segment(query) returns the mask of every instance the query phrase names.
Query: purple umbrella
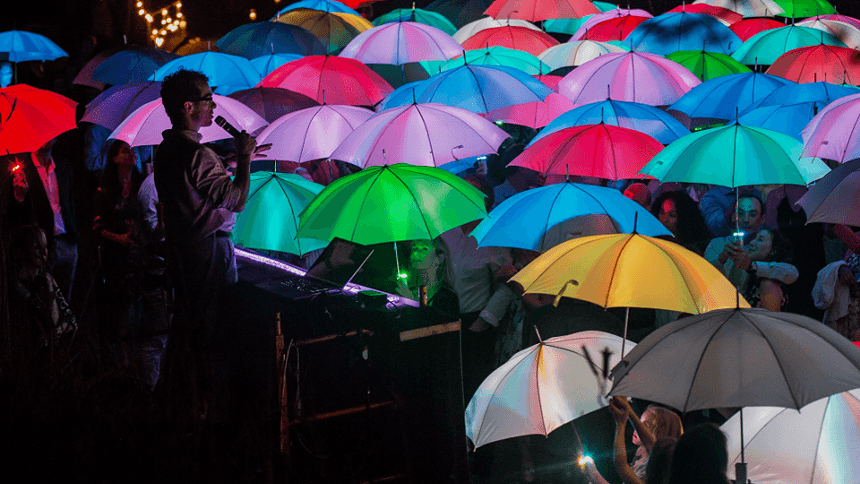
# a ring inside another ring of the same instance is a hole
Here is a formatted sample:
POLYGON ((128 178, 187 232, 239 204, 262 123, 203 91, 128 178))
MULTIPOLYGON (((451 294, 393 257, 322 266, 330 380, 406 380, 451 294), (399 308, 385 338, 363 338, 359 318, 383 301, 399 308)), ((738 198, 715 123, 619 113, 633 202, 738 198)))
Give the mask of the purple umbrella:
POLYGON ((440 166, 459 159, 496 152, 499 146, 509 135, 493 123, 468 110, 436 103, 420 103, 388 109, 375 114, 345 139, 329 158, 348 162, 361 167, 376 166, 399 163, 405 163, 422 166, 440 166))
POLYGON ((860 94, 853 94, 835 100, 822 109, 806 126, 801 133, 804 143, 803 156, 823 158, 843 162, 860 158, 860 127, 857 122, 860 117, 860 94))
POLYGON ((266 153, 269 159, 290 161, 300 163, 312 160, 328 158, 347 136, 374 114, 370 109, 346 105, 322 105, 295 111, 275 120, 257 136, 257 144, 272 143, 272 148, 266 153))
POLYGON ((443 31, 428 25, 415 22, 395 22, 384 24, 365 31, 356 36, 343 50, 339 56, 355 59, 367 64, 383 64, 400 65, 413 62, 436 60, 447 60, 463 53, 464 48, 449 35, 443 31))
POLYGON ((271 87, 256 87, 231 93, 228 97, 239 101, 252 109, 270 123, 287 114, 303 109, 320 105, 315 100, 303 94, 286 89, 271 87))
POLYGON ((680 64, 666 59, 658 55, 641 52, 626 52, 605 54, 581 65, 565 76, 559 83, 559 92, 565 95, 578 105, 609 99, 636 102, 655 106, 670 105, 701 82, 694 74, 680 64))
POLYGON ((111 55, 94 69, 92 80, 112 85, 119 85, 131 82, 142 82, 148 79, 164 64, 179 57, 178 55, 154 48, 124 50, 111 55))
POLYGON ((81 121, 95 124, 113 130, 127 117, 140 107, 149 102, 160 99, 161 82, 154 81, 123 84, 112 87, 99 95, 87 104, 85 113, 81 121))

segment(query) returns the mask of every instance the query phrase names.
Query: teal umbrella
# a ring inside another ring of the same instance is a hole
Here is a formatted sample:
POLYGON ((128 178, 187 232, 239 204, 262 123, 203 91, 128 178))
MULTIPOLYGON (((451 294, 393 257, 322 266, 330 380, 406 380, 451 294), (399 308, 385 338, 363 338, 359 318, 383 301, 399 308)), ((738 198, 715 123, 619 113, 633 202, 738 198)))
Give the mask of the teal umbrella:
POLYGON ((770 65, 778 58, 789 51, 798 48, 822 44, 846 47, 844 43, 832 34, 816 29, 794 25, 771 29, 760 32, 746 40, 732 54, 733 58, 743 64, 750 65, 770 65))
POLYGON ((372 22, 376 27, 384 23, 397 22, 416 22, 429 25, 443 31, 449 35, 453 36, 457 29, 446 17, 439 13, 421 9, 413 8, 409 9, 403 8, 399 9, 395 9, 374 19, 372 22))
POLYGON ((587 20, 594 15, 588 15, 580 18, 558 19, 549 19, 544 21, 542 25, 545 31, 548 32, 558 33, 570 35, 574 34, 587 20))
POLYGON ((540 74, 548 74, 553 69, 530 53, 500 46, 493 46, 486 48, 465 51, 465 61, 462 55, 451 60, 440 62, 438 66, 434 66, 432 61, 428 62, 429 72, 435 73, 461 67, 465 64, 471 65, 494 66, 505 66, 515 68, 527 74, 533 75, 540 74))
POLYGON ((251 173, 249 195, 244 211, 238 214, 233 231, 233 242, 245 248, 280 251, 292 254, 301 255, 328 245, 327 241, 308 238, 296 238, 299 222, 298 216, 324 187, 298 175, 266 172, 251 173))
POLYGON ((306 208, 300 215, 299 236, 328 240, 337 237, 365 245, 408 240, 421 240, 434 239, 447 230, 484 217, 486 213, 483 194, 464 180, 440 168, 417 166, 402 164, 369 167, 358 172, 338 179, 326 187, 306 208))
POLYGON ((620 7, 616 4, 608 3, 609 2, 596 1, 591 2, 602 12, 606 12, 612 10, 617 9, 620 7))

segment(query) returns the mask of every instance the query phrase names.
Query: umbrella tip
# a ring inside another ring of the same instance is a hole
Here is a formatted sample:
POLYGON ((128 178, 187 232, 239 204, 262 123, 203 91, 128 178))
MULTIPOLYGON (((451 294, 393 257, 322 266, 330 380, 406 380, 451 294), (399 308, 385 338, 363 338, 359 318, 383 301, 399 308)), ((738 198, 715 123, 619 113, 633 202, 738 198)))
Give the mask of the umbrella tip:
POLYGON ((534 326, 534 329, 536 333, 540 344, 543 344, 543 341, 540 334, 538 329, 537 326, 534 326))

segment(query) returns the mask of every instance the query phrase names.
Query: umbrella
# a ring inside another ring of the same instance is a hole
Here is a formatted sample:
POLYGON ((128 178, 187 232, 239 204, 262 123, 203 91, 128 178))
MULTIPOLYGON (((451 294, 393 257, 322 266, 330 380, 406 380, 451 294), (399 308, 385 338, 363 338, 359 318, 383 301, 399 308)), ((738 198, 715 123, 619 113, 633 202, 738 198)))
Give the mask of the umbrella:
POLYGON ((641 16, 629 15, 624 15, 603 20, 586 29, 580 28, 571 38, 571 40, 587 40, 585 39, 608 42, 612 40, 621 41, 625 40, 636 28, 650 18, 641 16))
MULTIPOLYGON (((172 125, 159 98, 143 105, 126 118, 110 135, 109 139, 118 139, 126 142, 131 146, 159 145, 163 139, 162 132, 171 129, 172 125)), ((216 104, 214 111, 214 116, 222 116, 232 125, 238 129, 253 133, 267 125, 266 121, 249 108, 240 102, 224 96, 214 95, 213 99, 216 104)), ((202 127, 199 132, 202 136, 202 143, 232 138, 225 130, 214 124, 202 127)))
POLYGON ((413 8, 409 9, 402 8, 393 10, 374 19, 373 24, 377 26, 387 23, 396 22, 416 22, 431 26, 440 30, 452 36, 457 32, 457 28, 445 17, 439 13, 422 9, 413 8))
POLYGON ((803 102, 803 103, 762 106, 748 110, 738 118, 738 123, 745 126, 752 126, 774 131, 788 135, 802 142, 801 131, 814 116, 817 110, 821 108, 820 103, 812 102, 803 102))
POLYGON ((671 60, 680 64, 688 69, 703 81, 726 75, 752 72, 749 68, 735 60, 727 54, 703 51, 678 51, 668 55, 667 59, 671 60))
POLYGON ((493 46, 499 46, 527 52, 535 56, 539 55, 548 48, 560 44, 557 40, 548 34, 525 27, 508 26, 484 29, 475 34, 462 42, 462 48, 469 50, 493 46))
POLYGON ((673 242, 634 233, 582 237, 564 242, 548 250, 517 273, 510 281, 521 285, 526 293, 537 293, 585 300, 604 307, 639 307, 672 310, 694 314, 741 305, 748 307, 735 288, 716 268, 703 258, 673 242))
POLYGON ((693 4, 705 4, 725 8, 739 13, 745 17, 763 17, 772 16, 783 12, 782 8, 773 0, 696 0, 693 4))
POLYGON ((574 126, 555 131, 530 144, 508 165, 528 168, 546 175, 572 175, 601 178, 615 180, 639 178, 638 173, 651 158, 663 149, 663 145, 646 134, 622 127, 601 123, 597 124, 574 126))
POLYGON ((110 56, 97 66, 93 72, 93 80, 112 85, 119 85, 131 82, 142 82, 148 79, 163 65, 179 56, 159 49, 147 48, 145 49, 132 49, 120 51, 110 56))
POLYGON ((155 81, 130 83, 114 86, 100 94, 86 105, 86 109, 81 121, 96 124, 112 130, 116 128, 121 122, 142 105, 160 98, 161 82, 155 81))
POLYGON ((507 123, 530 127, 534 129, 542 128, 562 114, 573 108, 573 103, 566 97, 557 93, 550 93, 543 101, 513 105, 498 109, 490 112, 485 115, 488 120, 495 122, 499 121, 507 123))
POLYGON ((106 87, 105 83, 92 80, 93 72, 98 65, 111 56, 121 50, 120 48, 109 48, 98 53, 88 60, 84 66, 77 74, 72 82, 73 85, 81 85, 91 87, 100 91, 103 91, 106 87))
POLYGON ((390 108, 379 112, 359 126, 340 143, 329 157, 362 167, 386 165, 394 162, 414 165, 439 167, 449 162, 468 157, 495 153, 501 144, 509 135, 495 124, 472 112, 461 108, 435 103, 422 103, 390 108))
POLYGON ((563 77, 558 75, 542 74, 534 75, 534 77, 542 83, 549 87, 555 91, 559 90, 558 89, 558 84, 563 77))
POLYGON ((837 14, 833 13, 835 14, 820 15, 812 18, 820 20, 834 20, 842 22, 847 23, 855 27, 860 28, 860 21, 856 18, 844 15, 837 14))
POLYGON ((835 9, 832 4, 825 0, 772 0, 776 3, 783 9, 783 13, 777 13, 776 15, 795 18, 803 18, 826 14, 831 14, 835 13, 835 9))
POLYGON ((674 118, 662 110, 649 105, 631 102, 610 100, 581 105, 561 115, 550 123, 532 139, 531 144, 547 135, 564 128, 603 122, 644 133, 665 145, 691 132, 674 118))
POLYGON ((276 14, 275 19, 279 15, 290 10, 302 8, 312 9, 327 12, 336 12, 352 14, 360 17, 360 13, 343 3, 335 0, 300 0, 285 7, 276 14))
POLYGON ((667 13, 677 13, 682 12, 708 15, 715 18, 725 25, 729 26, 743 19, 743 15, 732 10, 722 7, 700 3, 688 5, 683 4, 668 11, 667 13))
POLYGON ((730 29, 744 42, 756 34, 768 30, 784 27, 784 23, 771 18, 746 18, 729 26, 730 29))
POLYGON ((853 86, 846 86, 838 85, 826 82, 813 82, 815 83, 795 84, 791 84, 777 89, 760 101, 758 106, 766 106, 781 105, 787 102, 791 104, 796 103, 816 103, 818 108, 822 108, 834 101, 849 95, 858 94, 858 88, 853 86))
POLYGON ((585 37, 586 32, 605 21, 626 18, 640 18, 644 20, 654 16, 650 13, 641 9, 627 9, 617 8, 615 9, 589 16, 572 34, 571 40, 580 40, 585 37))
POLYGON ((573 100, 576 105, 605 100, 609 97, 616 100, 638 102, 655 106, 671 104, 692 88, 700 84, 699 78, 681 65, 654 54, 639 52, 605 54, 578 67, 564 77, 559 83, 559 92, 573 100))
POLYGON ((822 44, 833 45, 845 47, 843 42, 831 34, 817 29, 792 25, 766 30, 755 35, 742 43, 732 54, 733 59, 747 65, 752 65, 756 64, 769 65, 786 52, 797 48, 822 44))
POLYGON ((303 56, 296 54, 282 54, 272 53, 251 60, 250 63, 259 74, 263 78, 280 66, 292 61, 302 58, 303 56))
POLYGON ((67 53, 55 43, 43 35, 26 31, 12 30, 10 31, 0 32, 0 61, 9 61, 15 63, 27 61, 46 61, 53 60, 63 57, 68 57, 67 53))
POLYGON ((808 27, 824 31, 830 33, 843 42, 849 47, 853 49, 860 47, 860 26, 837 20, 828 19, 816 17, 797 23, 798 26, 808 27))
POLYGON ((269 123, 289 113, 319 105, 315 100, 303 94, 280 88, 256 87, 231 93, 229 97, 238 101, 249 107, 269 123))
POLYGON ((453 37, 459 44, 482 30, 499 27, 510 26, 515 26, 528 28, 539 32, 541 28, 530 22, 524 20, 512 19, 497 20, 490 17, 484 17, 469 23, 457 30, 453 37))
POLYGON ((278 15, 276 22, 299 27, 309 32, 323 44, 326 53, 331 54, 338 52, 360 33, 370 28, 356 28, 348 19, 352 14, 329 12, 303 8, 293 9, 278 15))
POLYGON ((701 14, 680 12, 663 14, 647 20, 639 25, 624 40, 631 45, 631 49, 663 55, 667 55, 677 51, 704 50, 726 54, 732 53, 741 43, 739 37, 726 26, 715 18, 708 15, 701 14))
POLYGON ((273 71, 260 82, 260 87, 279 87, 302 93, 321 103, 373 106, 394 90, 387 82, 361 62, 348 58, 333 56, 308 56, 286 64, 273 71))
POLYGON ((11 154, 33 152, 52 139, 65 132, 76 128, 75 113, 77 103, 55 92, 40 89, 24 84, 14 84, 0 90, 0 153, 11 154))
POLYGON ((826 82, 855 85, 860 84, 860 52, 851 48, 820 44, 815 46, 805 47, 792 50, 779 57, 768 69, 766 73, 800 83, 816 82, 820 79, 826 82))
POLYGON ((683 137, 672 143, 651 159, 641 172, 664 182, 679 182, 711 184, 734 188, 741 186, 769 184, 784 184, 805 185, 824 176, 830 169, 818 158, 801 158, 802 144, 797 140, 785 134, 732 122, 728 126, 699 131, 683 137), (720 164, 714 160, 726 160, 720 164))
POLYGON ((272 148, 266 153, 269 159, 290 161, 300 163, 313 160, 328 158, 343 140, 374 113, 370 109, 345 105, 324 105, 310 107, 292 112, 276 119, 257 136, 257 144, 272 143, 272 148))
POLYGON ((542 26, 545 32, 552 33, 557 33, 570 35, 577 31, 586 21, 595 15, 589 15, 580 18, 562 19, 549 19, 542 22, 542 26))
POLYGON ((288 53, 306 56, 323 54, 327 51, 320 41, 305 29, 292 25, 276 22, 256 22, 242 25, 235 28, 220 38, 215 44, 222 52, 251 59, 272 53, 288 53))
POLYGON ((483 194, 464 180, 439 168, 415 166, 399 163, 394 165, 374 166, 336 180, 319 193, 300 215, 299 236, 328 240, 337 237, 365 245, 406 240, 431 240, 450 229, 486 216, 483 194))
POLYGON ((300 213, 323 188, 323 186, 305 179, 299 175, 263 172, 251 173, 248 198, 243 211, 239 213, 232 231, 234 243, 246 248, 277 251, 300 255, 328 246, 328 242, 315 239, 296 238, 300 213))
POLYGON ((489 47, 466 51, 464 56, 460 56, 443 63, 440 70, 447 70, 465 65, 473 65, 504 66, 515 68, 530 75, 541 74, 547 74, 553 69, 535 56, 527 52, 498 46, 489 47))
POLYGON ((485 14, 497 19, 503 19, 507 18, 527 20, 532 22, 549 19, 560 18, 575 18, 600 13, 599 9, 587 0, 496 0, 486 9, 485 14))
POLYGON ((601 55, 611 53, 622 53, 626 50, 613 44, 591 40, 582 40, 578 41, 570 41, 566 43, 551 47, 540 54, 539 59, 553 69, 569 66, 578 66, 598 57, 601 55))
POLYGON ((401 65, 406 63, 433 60, 446 60, 462 53, 462 47, 449 35, 443 31, 425 24, 414 22, 397 22, 384 24, 361 33, 350 42, 339 55, 343 57, 350 58, 366 63, 401 65))
POLYGON ((816 222, 842 224, 855 226, 860 225, 860 200, 856 195, 860 189, 860 160, 851 160, 839 165, 809 188, 808 192, 801 197, 797 203, 802 206, 807 216, 807 224, 816 222))
MULTIPOLYGON (((760 407, 745 409, 743 433, 750 436, 743 445, 743 452, 750 462, 748 476, 754 482, 762 484, 797 483, 820 484, 853 481, 860 473, 860 460, 856 459, 860 446, 860 417, 860 390, 849 390, 813 402, 798 410, 774 407, 760 407)), ((720 427, 727 437, 730 464, 737 462, 741 456, 740 415, 736 414, 720 427)))
POLYGON ((803 156, 812 156, 844 162, 860 157, 860 138, 857 133, 858 125, 857 120, 860 115, 860 94, 854 94, 834 100, 818 113, 801 132, 804 141, 803 156))
MULTIPOLYGON (((612 364, 620 360, 622 338, 602 331, 585 331, 566 336, 550 338, 515 354, 510 360, 491 373, 479 387, 466 408, 466 434, 477 447, 493 442, 513 437, 536 434, 545 436, 559 427, 585 414, 606 406, 605 392, 606 382, 592 360, 605 351, 609 351, 607 364, 612 364)), ((636 346, 631 342, 625 342, 629 347, 636 346)))
POLYGON ((208 77, 210 86, 214 86, 214 92, 224 95, 243 89, 251 88, 260 82, 260 75, 251 65, 247 58, 218 52, 204 52, 181 57, 168 62, 156 70, 150 80, 162 81, 168 76, 181 69, 197 71, 202 73, 208 77))
POLYGON ((565 241, 585 236, 637 232, 652 236, 671 235, 664 225, 640 205, 624 196, 621 192, 612 188, 566 182, 526 190, 506 199, 490 212, 471 233, 481 246, 515 247, 539 252, 543 252, 565 241))

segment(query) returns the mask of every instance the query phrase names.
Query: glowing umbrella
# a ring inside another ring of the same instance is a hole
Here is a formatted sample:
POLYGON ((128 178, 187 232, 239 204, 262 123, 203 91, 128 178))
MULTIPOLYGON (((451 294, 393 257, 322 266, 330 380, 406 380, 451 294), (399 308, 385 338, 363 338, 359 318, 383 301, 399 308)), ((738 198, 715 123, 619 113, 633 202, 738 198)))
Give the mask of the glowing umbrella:
POLYGON ((0 60, 7 60, 14 63, 29 61, 45 61, 54 60, 63 57, 68 57, 67 53, 55 43, 51 40, 43 35, 26 31, 12 30, 10 31, 0 32, 0 60))
POLYGON ((86 109, 81 121, 95 124, 113 130, 136 109, 149 102, 160 99, 161 82, 154 81, 123 84, 112 87, 100 94, 86 105, 86 109))
POLYGON ((734 74, 752 72, 749 68, 735 60, 728 55, 719 53, 703 51, 678 51, 668 55, 667 59, 671 60, 680 64, 687 68, 703 81, 706 81, 718 77, 734 74))
POLYGON ((805 47, 792 50, 776 59, 766 72, 798 83, 808 83, 820 80, 836 84, 845 84, 856 85, 860 84, 860 51, 850 48, 820 44, 815 46, 805 47))
POLYGON ((250 61, 254 69, 258 71, 262 79, 274 70, 284 64, 302 58, 303 56, 296 54, 277 54, 273 53, 256 58, 250 61))
POLYGON ((532 21, 536 21, 557 18, 575 18, 600 13, 599 9, 587 0, 496 0, 486 9, 485 14, 497 19, 511 18, 532 21))
POLYGON ((598 57, 601 55, 611 53, 622 53, 626 50, 613 44, 591 40, 583 40, 579 41, 570 41, 566 43, 551 47, 540 54, 539 59, 553 69, 569 66, 578 66, 598 57))
POLYGON ((817 114, 801 132, 804 142, 803 155, 829 159, 843 162, 860 157, 860 137, 857 132, 858 128, 857 120, 860 116, 860 94, 855 94, 837 99, 829 104, 817 114))
POLYGON ((702 14, 680 12, 663 14, 647 20, 634 29, 624 40, 631 45, 631 49, 663 55, 667 55, 677 51, 704 50, 726 54, 732 53, 741 43, 739 37, 722 23, 713 17, 702 14))
POLYGON ((441 14, 427 10, 413 8, 409 9, 395 9, 374 19, 373 24, 377 26, 387 23, 396 22, 417 22, 434 27, 452 36, 457 32, 457 28, 445 17, 441 14))
POLYGON ((319 11, 311 9, 301 8, 299 9, 292 9, 277 16, 277 22, 302 28, 309 32, 321 42, 325 48, 325 52, 330 54, 338 52, 342 49, 361 32, 368 29, 357 28, 343 17, 349 14, 319 11))
POLYGON ((702 3, 688 4, 683 4, 668 11, 667 13, 675 13, 682 12, 708 15, 715 18, 725 25, 729 26, 743 19, 743 15, 727 8, 702 3))
POLYGON ((541 101, 514 105, 498 109, 485 114, 487 119, 494 122, 499 121, 507 123, 530 127, 536 129, 544 127, 562 114, 573 108, 573 103, 566 97, 557 93, 551 93, 541 101))
POLYGON ((256 22, 242 25, 233 29, 218 40, 215 44, 222 52, 251 59, 272 53, 288 53, 302 55, 317 55, 325 53, 325 47, 308 31, 299 27, 276 22, 256 22))
POLYGON ((180 57, 168 62, 156 70, 150 80, 162 81, 168 76, 181 69, 197 71, 207 75, 209 83, 217 94, 225 95, 239 90, 254 87, 260 80, 260 75, 251 65, 247 58, 218 52, 206 52, 180 57))
POLYGON ((107 58, 93 70, 93 80, 112 85, 120 85, 132 82, 139 82, 146 81, 163 65, 179 56, 162 50, 149 48, 150 49, 131 49, 118 52, 107 58))
POLYGON ((571 40, 590 40, 603 41, 607 42, 612 40, 623 41, 640 25, 651 17, 628 15, 602 20, 586 29, 579 29, 571 38, 571 40))
POLYGON ((644 19, 652 18, 653 14, 641 9, 627 9, 618 8, 589 16, 572 34, 571 40, 578 40, 585 37, 585 33, 604 21, 630 17, 638 17, 644 19))
POLYGON ((357 16, 361 15, 357 11, 343 3, 335 0, 301 0, 299 1, 288 5, 279 11, 276 16, 293 9, 304 8, 312 9, 327 12, 339 12, 352 14, 357 16))
POLYGON ((65 132, 76 128, 75 117, 76 102, 59 94, 22 84, 14 84, 0 90, 0 153, 11 154, 33 152, 55 137, 65 132))
POLYGON ((803 18, 835 13, 835 8, 826 0, 772 0, 776 3, 784 10, 776 15, 794 18, 803 18))
POLYGON ((231 93, 229 97, 238 101, 252 109, 269 123, 289 113, 318 105, 316 101, 303 94, 279 88, 257 87, 231 93))
POLYGON ((755 35, 742 43, 732 54, 733 59, 747 65, 769 65, 786 52, 797 48, 823 44, 846 47, 843 42, 831 34, 815 29, 793 25, 788 26, 766 30, 755 35))
POLYGON ((498 27, 511 26, 525 27, 534 30, 540 31, 541 28, 530 22, 524 20, 514 19, 509 19, 497 20, 490 17, 484 17, 469 23, 457 30, 453 37, 457 42, 461 43, 478 32, 485 29, 498 27))
POLYGON ((527 52, 535 56, 539 55, 548 48, 559 44, 558 40, 543 32, 533 30, 525 27, 506 26, 485 29, 480 31, 462 42, 462 48, 469 50, 493 46, 499 46, 527 52))
POLYGON ((465 65, 475 65, 504 66, 515 68, 531 75, 540 74, 548 74, 552 68, 530 53, 504 47, 494 46, 485 48, 466 51, 465 55, 457 57, 445 62, 441 66, 441 70, 447 70, 465 65))
POLYGON ((461 54, 463 49, 452 37, 441 30, 425 24, 414 22, 396 22, 383 24, 363 32, 353 39, 340 53, 341 57, 351 58, 365 63, 401 65, 406 63, 433 60, 446 60, 461 54))
POLYGON ((756 34, 768 30, 784 27, 784 23, 771 18, 746 18, 729 26, 730 29, 744 42, 756 34))

